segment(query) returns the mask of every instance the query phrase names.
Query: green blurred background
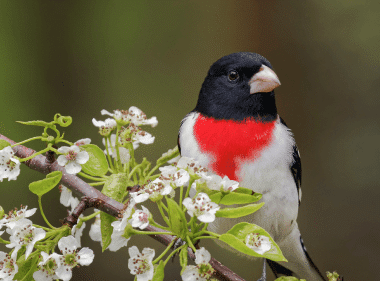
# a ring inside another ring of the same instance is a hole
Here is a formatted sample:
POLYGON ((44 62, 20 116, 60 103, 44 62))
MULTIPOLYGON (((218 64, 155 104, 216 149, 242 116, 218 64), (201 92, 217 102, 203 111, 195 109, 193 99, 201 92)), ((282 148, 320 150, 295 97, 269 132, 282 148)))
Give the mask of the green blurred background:
MULTIPOLYGON (((336 270, 348 280, 380 280, 379 266, 379 233, 380 229, 379 184, 379 146, 380 136, 378 112, 380 100, 378 96, 380 56, 380 3, 375 1, 156 1, 2 1, 0 6, 0 133, 18 141, 39 134, 39 129, 16 124, 16 120, 51 120, 56 112, 73 117, 73 125, 65 129, 66 135, 72 141, 89 136, 94 144, 101 145, 101 140, 90 120, 94 117, 101 120, 100 110, 127 109, 134 104, 149 116, 158 116, 159 126, 147 130, 157 137, 153 145, 138 148, 137 154, 155 160, 165 151, 175 146, 180 121, 195 105, 200 87, 210 65, 222 56, 239 51, 251 51, 259 53, 270 60, 283 85, 276 90, 278 111, 293 131, 302 155, 303 173, 303 196, 298 222, 309 253, 322 272, 336 270)), ((96 251, 96 257, 92 265, 74 270, 73 280, 133 280, 127 267, 128 254, 126 247, 116 253, 110 252, 100 253, 100 245, 89 240, 87 226, 82 243, 96 251)), ((0 183, 0 203, 6 211, 21 204, 37 207, 37 198, 28 191, 28 183, 42 178, 40 174, 23 167, 18 181, 0 183)), ((248 280, 254 280, 249 262, 241 258, 232 259, 215 245, 203 242, 210 250, 213 256, 248 280)), ((59 203, 59 192, 54 190, 42 198, 49 219, 56 227, 67 212, 59 203)), ((177 261, 167 266, 165 280, 179 280, 179 265, 177 261)), ((148 246, 160 251, 164 248, 151 239, 133 238, 139 247, 148 246)), ((36 223, 44 224, 38 212, 33 218, 36 223)), ((31 142, 30 147, 40 149, 43 145, 31 142)))

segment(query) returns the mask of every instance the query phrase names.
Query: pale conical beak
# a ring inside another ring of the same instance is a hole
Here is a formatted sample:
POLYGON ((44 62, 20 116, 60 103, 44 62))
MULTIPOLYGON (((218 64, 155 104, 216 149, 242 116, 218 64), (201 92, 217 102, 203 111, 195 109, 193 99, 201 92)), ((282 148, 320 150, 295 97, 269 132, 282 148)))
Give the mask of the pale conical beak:
POLYGON ((279 79, 274 71, 270 68, 264 65, 262 65, 259 71, 250 79, 248 83, 250 86, 250 94, 252 94, 262 92, 270 92, 275 88, 281 85, 279 79))

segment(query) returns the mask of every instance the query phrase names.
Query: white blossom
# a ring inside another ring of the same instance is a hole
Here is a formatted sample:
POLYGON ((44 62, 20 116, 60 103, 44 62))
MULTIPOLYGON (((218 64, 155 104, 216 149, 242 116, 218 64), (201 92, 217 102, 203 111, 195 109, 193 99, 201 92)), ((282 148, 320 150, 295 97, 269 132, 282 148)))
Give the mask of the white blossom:
POLYGON ((215 219, 215 214, 220 208, 216 203, 212 202, 206 193, 201 192, 193 198, 186 198, 183 200, 183 204, 187 209, 188 214, 191 216, 195 216, 201 221, 207 223, 213 222, 215 219))
POLYGON ((131 195, 133 199, 136 203, 140 203, 146 201, 147 199, 151 199, 152 201, 156 201, 160 199, 165 195, 169 195, 173 190, 172 186, 167 182, 158 178, 153 181, 142 187, 139 191, 131 193, 131 195))
POLYGON ((92 120, 93 125, 100 128, 101 129, 105 129, 111 131, 115 128, 116 128, 117 124, 115 120, 112 118, 108 118, 104 121, 97 121, 94 117, 92 120))
POLYGON ((211 258, 211 254, 203 247, 200 248, 200 249, 196 251, 195 256, 195 263, 198 264, 209 263, 209 262, 211 258))
POLYGON ((141 254, 136 246, 133 246, 128 249, 130 257, 128 261, 128 266, 131 274, 136 275, 138 281, 148 281, 153 278, 154 268, 152 262, 155 255, 155 250, 150 248, 144 248, 141 254))
POLYGON ((19 210, 16 208, 8 213, 8 215, 5 215, 0 221, 0 230, 3 225, 11 229, 13 229, 17 222, 18 221, 20 220, 31 216, 36 212, 37 208, 32 208, 34 209, 27 210, 27 206, 24 206, 24 208, 21 204, 21 209, 19 210))
POLYGON ((195 252, 196 259, 195 260, 196 266, 190 265, 188 265, 184 271, 181 276, 183 281, 206 281, 210 279, 214 271, 209 262, 211 258, 211 256, 209 252, 203 247, 201 248, 195 252))
POLYGON ((71 231, 71 233, 77 241, 78 242, 78 246, 81 247, 81 237, 83 233, 84 227, 85 229, 86 224, 84 221, 79 229, 78 226, 77 228, 78 224, 74 225, 74 226, 71 231))
POLYGON ((143 206, 141 206, 142 208, 142 210, 136 210, 134 214, 132 215, 131 224, 134 228, 138 227, 143 230, 144 229, 149 225, 149 219, 150 213, 148 209, 143 206))
POLYGON ((198 162, 191 158, 186 157, 181 157, 178 161, 177 163, 177 167, 181 169, 184 169, 189 172, 190 175, 196 175, 202 177, 207 176, 208 170, 208 169, 200 165, 198 162))
POLYGON ((156 127, 158 123, 157 118, 154 116, 149 119, 147 119, 145 113, 143 112, 138 108, 134 106, 131 106, 128 111, 129 111, 130 121, 136 125, 151 125, 152 127, 156 127))
POLYGON ((147 118, 144 112, 143 112, 138 108, 134 106, 131 106, 128 111, 124 110, 114 110, 114 113, 111 113, 104 109, 101 112, 102 115, 107 115, 111 116, 120 122, 121 121, 128 123, 130 122, 137 126, 144 125, 150 125, 153 127, 157 126, 158 122, 156 117, 151 117, 153 118, 147 119, 147 118))
POLYGON ((213 174, 211 175, 200 179, 201 182, 204 181, 210 189, 218 191, 233 191, 239 187, 239 182, 232 180, 229 179, 228 176, 224 176, 223 178, 218 175, 213 174))
POLYGON ((74 145, 80 146, 84 145, 89 144, 91 143, 91 139, 89 138, 83 138, 85 139, 81 139, 75 142, 74 145))
POLYGON ((135 140, 141 143, 146 144, 152 144, 154 142, 155 138, 149 133, 145 131, 139 130, 133 137, 135 140))
POLYGON ((17 222, 13 229, 8 228, 7 233, 11 235, 9 239, 11 243, 5 246, 9 248, 15 248, 12 254, 12 258, 17 257, 17 253, 20 248, 24 245, 26 246, 25 259, 26 259, 32 251, 35 243, 42 239, 46 237, 46 233, 43 229, 32 226, 32 222, 27 219, 22 219, 17 222))
POLYGON ((64 185, 60 185, 59 188, 61 194, 60 197, 60 203, 66 207, 68 207, 74 204, 73 198, 72 191, 65 186, 64 185))
POLYGON ((85 164, 89 159, 89 154, 85 151, 81 151, 79 147, 75 145, 71 146, 72 147, 63 146, 58 149, 58 152, 63 153, 63 155, 60 155, 57 159, 58 164, 61 166, 65 166, 67 173, 71 174, 75 174, 81 171, 81 164, 85 164))
POLYGON ((246 245, 253 250, 259 254, 262 255, 266 252, 270 250, 272 246, 270 239, 266 236, 262 235, 260 235, 257 233, 251 233, 246 236, 245 241, 246 245))
POLYGON ((14 153, 13 149, 9 146, 8 146, 0 150, 0 182, 2 182, 6 177, 8 180, 16 180, 18 175, 20 174, 20 162, 17 158, 13 157, 14 153))
POLYGON ((0 280, 5 281, 12 281, 14 276, 18 271, 18 267, 16 263, 16 259, 11 257, 9 254, 4 252, 0 251, 0 280))
POLYGON ((61 238, 58 242, 58 247, 62 254, 59 258, 59 266, 55 274, 62 280, 67 281, 72 278, 72 268, 76 267, 78 264, 82 265, 87 266, 92 263, 94 258, 94 254, 92 250, 87 247, 82 248, 79 252, 77 249, 79 246, 77 240, 71 235, 61 238))
POLYGON ((56 253, 49 255, 45 252, 41 251, 41 255, 43 259, 38 265, 40 270, 37 271, 33 273, 33 278, 37 281, 53 281, 51 280, 56 279, 60 278, 55 274, 57 270, 60 265, 60 255, 56 253))
POLYGON ((162 175, 158 178, 169 183, 171 182, 172 183, 178 187, 181 186, 188 184, 190 177, 189 173, 186 170, 182 169, 177 169, 177 167, 173 166, 167 166, 163 167, 160 167, 161 174, 162 175))
POLYGON ((100 214, 98 214, 97 216, 96 214, 95 221, 92 223, 89 233, 90 238, 94 241, 103 243, 102 242, 101 229, 101 223, 100 214))
POLYGON ((111 251, 117 251, 121 248, 127 245, 130 238, 126 238, 123 236, 125 228, 126 228, 129 223, 129 220, 131 216, 133 207, 135 206, 135 201, 131 199, 127 208, 123 214, 123 218, 120 220, 115 221, 110 224, 113 228, 113 232, 111 236, 111 242, 107 249, 111 251))

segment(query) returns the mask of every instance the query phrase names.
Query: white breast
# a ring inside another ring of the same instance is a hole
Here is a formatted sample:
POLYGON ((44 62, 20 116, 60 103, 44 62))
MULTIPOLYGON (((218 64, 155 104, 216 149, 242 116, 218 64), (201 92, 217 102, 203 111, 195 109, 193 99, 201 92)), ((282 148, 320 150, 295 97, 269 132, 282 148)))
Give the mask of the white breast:
MULTIPOLYGON (((266 204, 258 211, 252 215, 237 219, 229 219, 219 218, 213 223, 209 225, 209 229, 214 232, 223 233, 227 231, 234 225, 243 221, 254 223, 262 227, 270 233, 275 240, 292 230, 298 214, 298 198, 297 189, 290 169, 293 159, 292 155, 293 151, 294 140, 292 134, 288 128, 282 124, 278 118, 276 123, 271 144, 262 151, 259 157, 254 159, 254 161, 243 161, 239 163, 240 168, 237 173, 240 180, 240 186, 248 188, 263 194, 262 201, 266 204)), ((212 156, 201 152, 193 134, 193 128, 199 113, 192 112, 186 116, 180 130, 180 137, 181 155, 193 158, 200 162, 199 163, 207 168, 212 159, 212 156)))

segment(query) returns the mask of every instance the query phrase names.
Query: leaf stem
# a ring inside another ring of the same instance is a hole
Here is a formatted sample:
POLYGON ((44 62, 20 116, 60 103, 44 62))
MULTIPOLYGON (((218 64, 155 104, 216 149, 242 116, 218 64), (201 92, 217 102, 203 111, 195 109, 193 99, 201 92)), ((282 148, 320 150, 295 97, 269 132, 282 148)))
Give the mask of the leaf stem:
POLYGON ((102 212, 100 211, 96 211, 98 212, 95 212, 92 214, 85 217, 81 217, 80 220, 81 221, 83 221, 84 222, 89 220, 95 217, 102 212))
POLYGON ((42 154, 50 150, 51 150, 55 151, 56 150, 51 147, 49 145, 48 147, 40 151, 35 153, 28 157, 24 158, 20 158, 19 160, 20 162, 24 162, 29 160, 33 158, 38 155, 42 154))
POLYGON ((91 180, 98 181, 98 182, 100 181, 104 182, 104 178, 93 177, 82 172, 80 172, 76 175, 79 175, 83 177, 91 180))
POLYGON ((113 163, 111 157, 109 153, 108 141, 110 141, 110 138, 108 137, 103 138, 105 139, 105 144, 107 155, 108 160, 111 172, 112 173, 116 172, 115 171, 115 167, 114 169, 113 163))
POLYGON ((55 229, 56 229, 55 227, 50 224, 50 223, 47 219, 43 211, 41 197, 43 196, 38 196, 38 200, 40 211, 41 214, 46 223, 50 228, 55 229))
POLYGON ((151 263, 155 264, 156 263, 163 258, 164 255, 170 250, 174 243, 175 243, 176 239, 173 239, 163 252, 151 263))
POLYGON ((162 208, 163 204, 161 200, 157 202, 157 205, 161 214, 161 215, 167 224, 169 227, 170 225, 170 224, 169 220, 165 214, 164 213, 162 208))
POLYGON ((196 252, 196 249, 194 245, 191 241, 190 237, 189 237, 187 234, 186 239, 190 247, 193 249, 194 253, 196 252))
POLYGON ((33 137, 18 143, 16 143, 12 145, 11 144, 11 148, 16 146, 21 145, 27 142, 39 139, 42 139, 42 136, 36 136, 38 137, 33 137))

